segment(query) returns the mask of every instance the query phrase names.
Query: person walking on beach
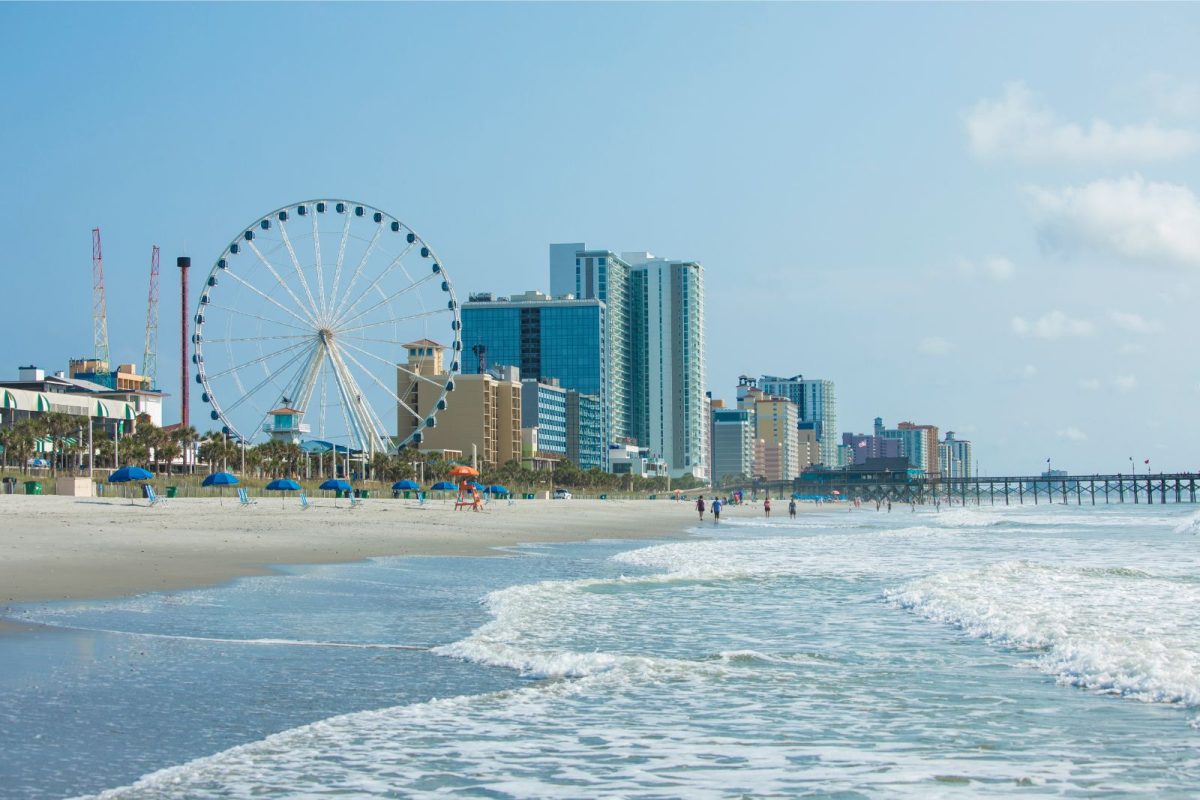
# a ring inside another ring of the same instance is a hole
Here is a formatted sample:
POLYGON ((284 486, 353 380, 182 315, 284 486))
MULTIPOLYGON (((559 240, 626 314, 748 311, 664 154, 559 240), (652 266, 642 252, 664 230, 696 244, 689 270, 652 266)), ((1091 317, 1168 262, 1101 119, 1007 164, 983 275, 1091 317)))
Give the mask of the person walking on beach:
POLYGON ((765 515, 768 519, 770 517, 771 507, 770 499, 768 496, 764 501, 764 509, 765 515))
POLYGON ((700 520, 703 521, 704 516, 706 507, 703 495, 700 495, 697 500, 696 504, 696 508, 698 512, 700 520))
POLYGON ((794 498, 789 501, 788 512, 789 510, 789 517, 794 519, 796 516, 796 511, 797 505, 794 498))
POLYGON ((714 524, 719 524, 721 508, 722 508, 722 501, 718 498, 713 500, 711 508, 714 519, 714 524))

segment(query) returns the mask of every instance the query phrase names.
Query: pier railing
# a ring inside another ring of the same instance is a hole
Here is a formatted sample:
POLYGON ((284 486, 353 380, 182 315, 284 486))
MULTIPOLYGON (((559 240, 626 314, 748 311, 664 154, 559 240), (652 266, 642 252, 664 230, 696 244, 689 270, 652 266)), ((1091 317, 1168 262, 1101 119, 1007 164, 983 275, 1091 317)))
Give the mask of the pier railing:
POLYGON ((1143 503, 1147 504, 1196 503, 1200 473, 1116 474, 942 478, 911 477, 903 473, 830 473, 799 477, 795 481, 760 483, 755 487, 779 496, 792 491, 802 495, 819 495, 876 502, 926 503, 940 501, 995 505, 1054 503, 1085 504, 1143 503))

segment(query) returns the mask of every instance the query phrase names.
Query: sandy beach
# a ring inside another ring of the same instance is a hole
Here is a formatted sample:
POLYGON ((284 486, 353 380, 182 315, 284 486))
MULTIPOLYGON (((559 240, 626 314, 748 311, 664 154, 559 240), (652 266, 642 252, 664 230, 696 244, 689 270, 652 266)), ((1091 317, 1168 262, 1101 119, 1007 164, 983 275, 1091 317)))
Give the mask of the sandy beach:
MULTIPOLYGON (((378 556, 423 555, 478 555, 521 543, 558 542, 605 538, 660 538, 680 535, 698 520, 690 503, 640 500, 496 501, 483 512, 455 511, 452 504, 433 501, 420 508, 415 501, 371 500, 355 510, 329 499, 316 499, 310 511, 301 510, 296 499, 261 498, 253 507, 241 508, 235 498, 175 499, 157 507, 111 498, 87 498, 7 496, 0 498, 0 604, 105 597, 209 585, 244 576, 270 572, 272 565, 347 562, 378 556)), ((758 508, 728 509, 727 516, 762 514, 758 508)))

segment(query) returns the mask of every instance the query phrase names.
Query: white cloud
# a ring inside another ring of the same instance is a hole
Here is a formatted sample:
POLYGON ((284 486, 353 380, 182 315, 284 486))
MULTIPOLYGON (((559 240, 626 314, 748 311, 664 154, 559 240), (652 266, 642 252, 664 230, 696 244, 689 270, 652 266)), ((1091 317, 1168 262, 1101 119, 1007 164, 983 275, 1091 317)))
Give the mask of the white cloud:
POLYGON ((1059 310, 1054 310, 1034 321, 1030 321, 1020 317, 1014 317, 1011 322, 1013 332, 1020 336, 1031 336, 1044 339, 1056 339, 1066 337, 1078 337, 1091 335, 1094 331, 1094 325, 1090 322, 1069 317, 1063 312, 1059 310))
POLYGON ((1079 380, 1079 384, 1080 388, 1090 391, 1094 391, 1099 390, 1101 383, 1099 379, 1093 378, 1079 380))
POLYGON ((919 342, 917 349, 919 353, 926 355, 933 355, 938 356, 947 354, 951 349, 950 343, 945 339, 941 337, 926 337, 919 342))
POLYGON ((1087 434, 1072 425, 1060 430, 1056 432, 1057 437, 1068 439, 1074 441, 1081 441, 1087 439, 1087 434))
POLYGON ((1115 324, 1121 329, 1132 333, 1145 334, 1159 333, 1164 328, 1160 322, 1153 320, 1148 320, 1137 313, 1127 312, 1113 312, 1111 316, 1115 324))
POLYGON ((973 261, 961 258, 958 263, 959 269, 964 276, 971 277, 979 274, 997 281, 1009 280, 1015 274, 1015 265, 1005 257, 993 256, 979 261, 973 261))
POLYGON ((1131 391, 1137 387, 1137 380, 1135 376, 1131 375, 1125 375, 1123 376, 1116 376, 1113 380, 1114 385, 1122 392, 1127 392, 1131 391))
POLYGON ((1028 187, 1041 241, 1049 249, 1070 252, 1088 250, 1112 254, 1129 260, 1200 265, 1200 199, 1186 186, 1150 181, 1135 173, 1127 178, 1096 181, 1083 186, 1058 189, 1028 187))
POLYGON ((1119 126, 1097 119, 1086 126, 1060 119, 1040 98, 1021 82, 1006 84, 1003 98, 981 100, 964 116, 970 151, 980 158, 1010 157, 1029 160, 1157 160, 1174 158, 1194 152, 1200 142, 1194 132, 1184 129, 1163 127, 1153 122, 1119 126))

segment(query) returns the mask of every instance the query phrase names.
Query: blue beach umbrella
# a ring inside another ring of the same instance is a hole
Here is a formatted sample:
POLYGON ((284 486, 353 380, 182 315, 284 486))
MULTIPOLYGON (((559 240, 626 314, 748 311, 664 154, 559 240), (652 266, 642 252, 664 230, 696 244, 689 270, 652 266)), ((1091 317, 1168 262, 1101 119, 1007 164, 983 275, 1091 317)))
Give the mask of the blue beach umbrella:
POLYGON ((239 479, 231 473, 225 472, 218 472, 205 477, 202 483, 202 487, 210 487, 215 486, 219 487, 230 486, 235 486, 239 484, 239 479))
POLYGON ((432 486, 430 490, 439 491, 454 491, 458 488, 453 483, 446 481, 439 481, 432 486))
POLYGON ((223 506, 223 487, 228 486, 235 486, 239 484, 239 479, 231 473, 225 472, 218 472, 206 476, 202 482, 202 487, 211 487, 215 486, 221 489, 220 498, 223 506))
POLYGON ((491 485, 486 491, 493 495, 506 495, 510 494, 509 489, 502 485, 491 485))
POLYGON ((135 481, 151 480, 153 476, 150 472, 142 468, 134 466, 128 466, 119 469, 110 474, 108 478, 108 483, 119 483, 123 484, 135 481))
POLYGON ((134 466, 127 466, 119 469, 110 474, 108 478, 108 483, 125 483, 133 481, 149 480, 153 477, 150 472, 142 468, 134 466))
POLYGON ((419 486, 415 481, 409 480, 402 480, 392 484, 392 489, 398 491, 412 491, 419 490, 419 486))

